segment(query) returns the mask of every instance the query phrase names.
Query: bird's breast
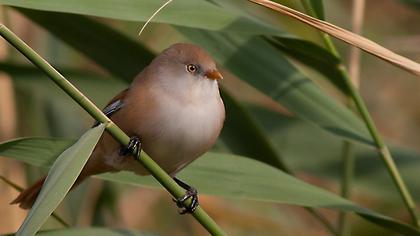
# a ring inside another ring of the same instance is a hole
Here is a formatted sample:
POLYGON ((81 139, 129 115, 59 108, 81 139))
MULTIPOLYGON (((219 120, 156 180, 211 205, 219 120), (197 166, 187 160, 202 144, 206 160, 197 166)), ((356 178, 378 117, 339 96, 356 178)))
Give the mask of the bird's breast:
POLYGON ((154 102, 153 112, 142 130, 143 148, 155 161, 169 173, 175 173, 183 167, 207 151, 214 145, 222 127, 224 119, 224 108, 223 103, 218 95, 209 99, 194 101, 177 100, 169 96, 160 96, 158 101, 154 102))

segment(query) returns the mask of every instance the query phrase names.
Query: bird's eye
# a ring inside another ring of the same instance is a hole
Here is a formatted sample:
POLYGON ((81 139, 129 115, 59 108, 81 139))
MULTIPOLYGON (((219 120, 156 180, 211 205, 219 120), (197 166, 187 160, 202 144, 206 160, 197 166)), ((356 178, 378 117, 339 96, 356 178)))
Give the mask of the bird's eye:
POLYGON ((197 70, 197 66, 193 64, 188 64, 186 67, 187 71, 191 73, 195 73, 197 70))

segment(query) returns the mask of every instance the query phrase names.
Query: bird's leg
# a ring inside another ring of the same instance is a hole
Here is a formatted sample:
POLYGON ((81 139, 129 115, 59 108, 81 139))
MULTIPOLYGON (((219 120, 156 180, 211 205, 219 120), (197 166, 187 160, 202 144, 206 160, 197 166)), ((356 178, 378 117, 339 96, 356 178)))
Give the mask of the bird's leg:
POLYGON ((174 201, 181 210, 180 213, 181 214, 191 213, 195 211, 195 210, 199 205, 198 197, 198 193, 197 189, 191 186, 186 183, 175 177, 174 176, 174 181, 180 186, 186 190, 186 191, 185 195, 177 199, 173 199, 174 201), (191 204, 188 206, 185 205, 185 201, 189 199, 191 199, 191 204))
POLYGON ((136 159, 139 155, 141 150, 141 144, 140 140, 137 136, 133 136, 132 138, 131 136, 129 143, 126 147, 122 147, 119 152, 119 155, 122 156, 126 156, 126 155, 135 153, 135 157, 136 159))

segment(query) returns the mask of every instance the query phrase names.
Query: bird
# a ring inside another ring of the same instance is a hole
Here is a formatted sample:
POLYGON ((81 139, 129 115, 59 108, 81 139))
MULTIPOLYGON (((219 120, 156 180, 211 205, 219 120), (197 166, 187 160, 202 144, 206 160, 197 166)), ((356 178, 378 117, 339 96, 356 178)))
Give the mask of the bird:
MULTIPOLYGON (((102 111, 131 138, 128 146, 123 147, 107 131, 102 135, 72 188, 76 187, 89 176, 107 172, 130 171, 140 175, 149 175, 148 171, 130 154, 135 150, 143 150, 187 192, 183 197, 175 200, 182 213, 191 213, 198 205, 197 190, 174 176, 186 166, 209 150, 215 143, 222 129, 225 118, 225 107, 219 91, 219 82, 223 77, 211 56, 199 46, 188 43, 176 43, 164 50, 151 61, 134 79, 129 87, 115 96, 102 111), (190 206, 185 206, 184 201, 189 198, 192 200, 190 206)), ((43 177, 19 194, 10 204, 17 204, 24 209, 28 209, 32 207, 41 189, 46 177, 43 177)), ((100 123, 96 122, 95 126, 100 123)))

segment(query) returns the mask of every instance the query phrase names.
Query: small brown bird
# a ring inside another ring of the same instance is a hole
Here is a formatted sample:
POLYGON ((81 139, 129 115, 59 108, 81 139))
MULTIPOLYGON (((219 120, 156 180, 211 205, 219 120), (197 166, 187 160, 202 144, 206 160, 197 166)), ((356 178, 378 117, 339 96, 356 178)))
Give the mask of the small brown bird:
MULTIPOLYGON (((179 43, 171 46, 160 54, 140 73, 136 77, 129 88, 123 91, 113 98, 103 111, 114 122, 128 135, 132 137, 129 146, 124 148, 110 135, 105 132, 102 136, 84 168, 73 186, 76 186, 89 176, 106 172, 113 172, 125 170, 141 175, 150 174, 135 159, 129 156, 130 150, 141 148, 168 173, 172 176, 179 185, 187 190, 185 195, 182 199, 178 199, 178 203, 191 197, 194 203, 188 208, 183 208, 183 213, 193 211, 198 204, 196 190, 183 182, 175 178, 175 174, 198 157, 210 149, 215 143, 224 123, 225 113, 224 105, 219 93, 218 81, 222 79, 222 75, 217 69, 214 60, 202 49, 195 45, 179 43)), ((45 177, 44 177, 20 194, 11 204, 16 204, 25 209, 31 208, 42 187, 45 177)), ((183 204, 178 204, 181 208, 183 204)))

